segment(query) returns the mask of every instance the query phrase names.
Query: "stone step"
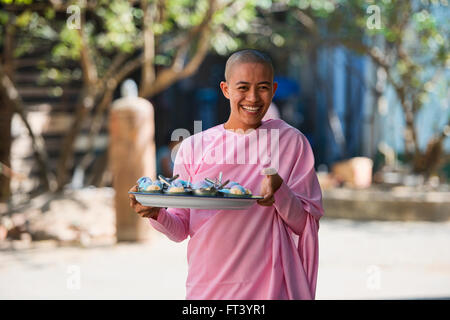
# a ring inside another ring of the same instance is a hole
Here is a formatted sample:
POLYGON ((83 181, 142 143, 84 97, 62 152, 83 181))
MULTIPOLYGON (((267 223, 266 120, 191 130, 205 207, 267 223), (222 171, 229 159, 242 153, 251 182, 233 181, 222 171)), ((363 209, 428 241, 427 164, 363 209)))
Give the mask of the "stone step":
POLYGON ((326 217, 333 218, 340 218, 360 220, 414 221, 450 221, 450 190, 421 190, 405 187, 382 190, 373 187, 366 189, 335 188, 323 191, 323 203, 326 217))

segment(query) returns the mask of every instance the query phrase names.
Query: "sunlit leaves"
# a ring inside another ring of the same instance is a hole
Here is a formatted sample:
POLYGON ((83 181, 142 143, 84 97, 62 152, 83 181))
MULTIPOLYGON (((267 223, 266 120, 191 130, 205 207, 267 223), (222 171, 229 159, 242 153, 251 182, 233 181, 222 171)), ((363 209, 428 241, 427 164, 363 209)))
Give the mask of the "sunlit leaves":
POLYGON ((117 0, 115 1, 111 1, 108 6, 101 7, 96 11, 96 15, 103 20, 103 30, 94 30, 92 34, 93 37, 97 37, 97 43, 103 50, 110 51, 117 49, 127 52, 133 51, 137 40, 136 36, 138 33, 134 21, 134 17, 142 18, 142 10, 136 9, 132 9, 129 2, 125 0, 117 0))
POLYGON ((1 17, 0 22, 5 25, 9 23, 13 22, 14 28, 24 33, 25 36, 17 37, 14 51, 13 53, 16 58, 30 52, 35 48, 41 45, 42 41, 53 41, 58 38, 58 34, 47 22, 46 18, 30 10, 25 10, 21 12, 13 19, 11 15, 6 12, 0 15, 1 17))
POLYGON ((282 35, 275 33, 271 36, 271 40, 274 45, 278 47, 282 47, 285 43, 286 42, 285 38, 282 35))
POLYGON ((81 40, 79 33, 76 29, 70 29, 64 26, 61 31, 59 35, 61 40, 58 44, 53 47, 52 54, 56 61, 62 61, 68 59, 78 60, 80 56, 81 40))
POLYGON ((189 1, 191 0, 173 0, 166 2, 166 6, 168 17, 178 28, 185 29, 194 26, 199 25, 203 19, 205 14, 208 9, 208 0, 189 1))
POLYGON ((426 10, 422 10, 419 12, 414 14, 412 19, 416 22, 418 31, 431 30, 435 30, 436 28, 436 21, 434 17, 426 10))
POLYGON ((218 32, 212 37, 211 41, 212 45, 216 52, 217 52, 222 55, 224 55, 231 51, 232 51, 236 50, 239 46, 239 44, 238 39, 236 39, 228 34, 224 32, 218 32))
POLYGON ((32 0, 1 0, 0 3, 9 4, 24 5, 28 5, 32 3, 34 1, 32 0))
POLYGON ((68 68, 64 68, 60 69, 53 67, 51 67, 44 70, 43 71, 40 75, 40 76, 37 83, 41 85, 50 82, 63 84, 64 83, 68 83, 75 78, 76 79, 80 77, 80 69, 75 69, 78 71, 74 71, 68 68))
POLYGON ((155 65, 168 66, 170 65, 171 61, 171 60, 167 55, 163 55, 159 54, 155 56, 154 63, 155 65))
POLYGON ((242 0, 244 1, 235 1, 229 6, 219 12, 216 12, 214 16, 213 23, 219 26, 224 30, 229 30, 232 34, 237 35, 248 32, 251 32, 251 27, 250 22, 256 18, 255 3, 257 1, 242 0))
POLYGON ((46 19, 50 20, 54 19, 55 15, 55 10, 52 8, 48 8, 46 9, 45 10, 44 15, 46 19))

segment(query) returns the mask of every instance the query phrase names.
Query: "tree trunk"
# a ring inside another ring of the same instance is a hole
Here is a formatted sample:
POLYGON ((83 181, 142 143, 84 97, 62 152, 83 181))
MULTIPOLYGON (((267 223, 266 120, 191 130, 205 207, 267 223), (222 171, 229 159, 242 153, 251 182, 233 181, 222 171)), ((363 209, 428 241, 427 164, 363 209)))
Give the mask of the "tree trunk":
MULTIPOLYGON (((11 166, 10 162, 11 134, 11 121, 13 113, 13 110, 11 106, 4 97, 1 97, 0 102, 0 163, 7 165, 9 167, 11 166)), ((11 194, 10 185, 10 178, 0 173, 0 202, 6 202, 9 198, 11 194)))
POLYGON ((96 96, 90 89, 84 88, 82 92, 73 123, 70 131, 66 135, 63 142, 63 147, 59 158, 57 170, 57 190, 60 192, 68 181, 68 173, 73 163, 74 150, 76 139, 81 131, 83 123, 92 108, 95 104, 96 96))
POLYGON ((443 145, 444 141, 448 136, 450 128, 444 128, 443 132, 436 135, 428 141, 427 147, 424 153, 418 154, 415 155, 413 163, 413 171, 416 173, 423 173, 427 178, 432 175, 437 173, 440 167, 445 164, 445 158, 443 145))
POLYGON ((24 123, 31 138, 34 155, 40 169, 42 184, 46 190, 54 190, 53 176, 47 165, 48 161, 48 158, 42 136, 34 133, 27 119, 26 111, 24 105, 18 92, 12 81, 4 71, 3 67, 0 63, 0 94, 6 102, 6 104, 10 105, 13 110, 18 113, 24 123))
POLYGON ((81 15, 81 28, 77 30, 80 38, 80 62, 83 72, 83 87, 71 130, 66 135, 64 139, 62 151, 58 162, 57 173, 57 190, 61 191, 68 181, 68 170, 73 166, 74 148, 76 139, 81 131, 84 121, 97 102, 99 90, 98 87, 98 75, 97 68, 88 44, 88 37, 84 30, 85 22, 85 11, 81 15))
MULTIPOLYGON (((11 168, 10 157, 11 145, 12 141, 11 130, 11 124, 13 112, 13 108, 6 96, 0 94, 0 166, 1 162, 11 168)), ((6 26, 3 50, 3 61, 0 61, 3 65, 4 73, 11 79, 14 72, 13 54, 15 29, 13 24, 9 24, 6 26)), ((9 199, 11 193, 10 186, 10 178, 6 175, 0 173, 0 202, 3 202, 9 199)))
MULTIPOLYGON (((80 181, 83 186, 85 173, 87 169, 95 160, 95 139, 99 134, 101 130, 106 113, 107 109, 111 105, 113 98, 113 94, 116 87, 114 86, 112 87, 108 87, 105 92, 102 99, 96 109, 96 111, 92 118, 90 129, 88 137, 88 145, 86 153, 81 160, 75 170, 79 170, 82 174, 83 179, 80 181)), ((98 174, 94 171, 93 175, 95 176, 98 174)))

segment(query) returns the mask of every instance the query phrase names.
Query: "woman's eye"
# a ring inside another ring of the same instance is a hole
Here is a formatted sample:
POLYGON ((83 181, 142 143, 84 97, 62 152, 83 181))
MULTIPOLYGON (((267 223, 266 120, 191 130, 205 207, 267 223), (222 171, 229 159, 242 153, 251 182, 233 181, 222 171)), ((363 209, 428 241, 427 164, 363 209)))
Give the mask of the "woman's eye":
POLYGON ((239 90, 246 90, 246 87, 238 87, 239 90))

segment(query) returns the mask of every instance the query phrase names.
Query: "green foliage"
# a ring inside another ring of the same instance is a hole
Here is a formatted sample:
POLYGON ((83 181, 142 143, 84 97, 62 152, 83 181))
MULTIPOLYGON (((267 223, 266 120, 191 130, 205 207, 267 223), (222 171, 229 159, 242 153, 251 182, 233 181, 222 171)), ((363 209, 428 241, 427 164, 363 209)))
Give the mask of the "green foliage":
MULTIPOLYGON (((79 62, 82 43, 79 30, 69 28, 68 19, 71 13, 57 12, 50 2, 38 1, 16 1, 0 0, 2 3, 22 6, 23 10, 0 11, 0 30, 3 34, 9 19, 13 19, 19 41, 14 55, 18 57, 33 51, 36 47, 49 46, 49 54, 47 67, 43 69, 42 78, 48 77, 49 81, 56 82, 61 81, 66 82, 69 74, 54 70, 56 64, 64 65, 69 61, 79 62), (33 4, 39 4, 47 3, 49 7, 40 7, 39 11, 33 11, 33 4)), ((139 2, 133 2, 126 0, 98 0, 95 8, 89 7, 80 7, 82 30, 89 46, 89 51, 96 65, 100 78, 107 69, 112 60, 113 56, 120 52, 132 54, 142 49, 143 45, 143 23, 144 13, 139 2)), ((171 64, 175 51, 170 47, 163 50, 164 44, 175 38, 188 34, 189 30, 201 24, 209 8, 209 0, 172 0, 168 1, 149 1, 149 5, 154 9, 152 17, 151 29, 155 37, 155 64, 166 66, 171 64), (163 11, 159 8, 163 4, 163 11)), ((257 16, 256 5, 269 9, 272 4, 271 0, 262 1, 252 0, 231 1, 217 0, 217 6, 223 9, 214 11, 209 27, 214 31, 211 40, 212 48, 221 54, 226 54, 230 51, 238 48, 242 43, 238 36, 247 32, 251 32, 251 23, 257 16)))
POLYGON ((76 29, 68 29, 67 25, 63 25, 61 30, 59 34, 59 42, 53 47, 52 52, 53 62, 59 63, 63 61, 68 59, 77 60, 80 58, 80 54, 81 40, 79 33, 76 29))
MULTIPOLYGON (((438 21, 435 15, 444 13, 440 4, 430 4, 426 1, 404 1, 328 0, 217 0, 217 6, 222 9, 214 11, 210 27, 214 31, 211 40, 212 48, 217 52, 224 55, 243 46, 267 46, 287 48, 302 39, 309 41, 314 37, 325 39, 348 41, 375 47, 381 38, 388 44, 388 48, 395 48, 399 43, 404 46, 410 60, 398 56, 392 71, 396 79, 408 80, 413 88, 420 88, 430 79, 421 74, 434 65, 438 68, 450 65, 448 34, 450 26, 448 15, 438 21), (374 5, 379 8, 381 15, 381 28, 367 28, 368 8, 374 5), (301 11, 313 21, 317 35, 302 27, 296 14, 301 11), (276 12, 270 10, 277 6, 285 6, 281 20, 277 22, 276 12)), ((126 0, 98 0, 95 8, 81 8, 83 27, 93 58, 99 68, 99 76, 105 70, 117 52, 135 53, 143 48, 143 20, 144 14, 139 4, 126 0)), ((42 1, 18 0, 0 0, 1 3, 24 6, 22 11, 0 11, 0 31, 4 34, 4 29, 12 14, 15 27, 22 33, 15 55, 20 56, 33 50, 36 46, 48 45, 52 56, 47 59, 53 63, 62 63, 69 60, 77 62, 80 58, 81 39, 78 30, 68 28, 67 23, 68 14, 58 12, 50 5, 37 13, 28 8, 37 3, 49 3, 42 1)), ((165 66, 170 65, 175 52, 172 48, 160 49, 174 38, 187 34, 192 28, 201 24, 208 9, 208 0, 170 0, 168 1, 149 1, 149 5, 155 8, 151 28, 155 36, 156 52, 154 63, 165 66), (164 14, 159 11, 162 2, 164 14)))
POLYGON ((0 0, 0 3, 8 4, 23 5, 29 5, 33 3, 33 0, 0 0))
MULTIPOLYGON (((435 1, 430 3, 426 1, 367 1, 359 0, 339 1, 305 0, 288 0, 290 10, 300 10, 311 18, 317 27, 318 35, 312 35, 323 39, 354 44, 353 49, 360 47, 376 48, 384 42, 385 57, 391 65, 389 72, 400 86, 404 86, 410 96, 420 96, 422 101, 426 100, 425 96, 430 92, 424 89, 425 84, 430 81, 431 75, 441 72, 450 64, 450 51, 448 37, 450 33, 450 18, 448 5, 443 2, 435 1), (380 14, 380 26, 376 28, 369 28, 367 24, 368 18, 375 12, 369 10, 369 6, 376 6, 380 14)), ((442 80, 442 77, 438 77, 432 81, 442 80)), ((294 23, 300 23, 293 18, 294 23)))
POLYGON ((255 20, 257 12, 256 11, 256 1, 249 0, 251 1, 239 1, 221 11, 214 14, 213 21, 214 25, 219 26, 212 39, 212 45, 216 52, 223 55, 235 50, 241 46, 244 40, 238 38, 238 35, 252 32, 251 22, 255 20))
POLYGON ((131 52, 135 49, 136 43, 140 43, 139 31, 137 29, 135 23, 135 16, 142 18, 142 10, 138 9, 132 8, 129 2, 125 0, 117 0, 110 3, 111 4, 99 8, 95 13, 103 22, 103 28, 96 29, 92 24, 90 30, 92 31, 89 36, 94 40, 92 44, 107 52, 113 52, 114 50, 118 50, 126 52, 131 52))

